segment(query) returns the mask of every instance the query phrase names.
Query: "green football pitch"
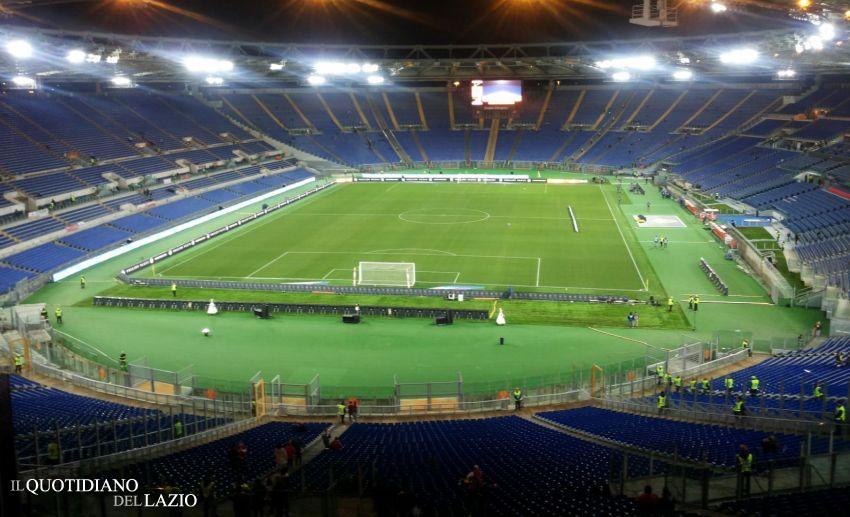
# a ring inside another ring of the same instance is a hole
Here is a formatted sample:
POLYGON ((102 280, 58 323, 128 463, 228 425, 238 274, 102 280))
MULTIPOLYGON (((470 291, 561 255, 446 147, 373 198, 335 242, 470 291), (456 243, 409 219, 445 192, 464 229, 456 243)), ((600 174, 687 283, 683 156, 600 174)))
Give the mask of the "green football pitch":
MULTIPOLYGON (((87 269, 88 288, 80 289, 77 277, 51 283, 27 300, 64 308, 65 322, 60 329, 64 336, 108 363, 126 350, 129 359, 174 372, 190 367, 196 377, 243 385, 259 371, 266 380, 279 375, 282 381, 300 385, 320 374, 323 393, 385 396, 392 391, 394 377, 404 382, 451 380, 460 372, 470 392, 547 384, 574 371, 587 372, 591 365, 636 364, 684 342, 714 340, 719 336, 753 335, 757 350, 792 341, 825 316, 819 311, 773 305, 762 287, 733 261, 724 259, 725 250, 689 212, 649 187, 645 195, 618 195, 615 184, 466 184, 354 183, 335 186, 237 230, 139 273, 167 277, 227 277, 271 282, 324 281, 350 285, 352 268, 360 261, 416 262, 419 287, 451 284, 550 290, 628 294, 637 299, 672 296, 678 304, 672 313, 661 307, 509 300, 498 300, 509 321, 505 328, 490 322, 457 321, 451 327, 436 327, 427 319, 366 318, 361 325, 342 325, 336 317, 286 313, 261 321, 244 312, 208 316, 202 312, 92 307, 92 295, 171 298, 170 288, 119 284, 114 278, 122 268, 160 253, 259 209, 262 203, 282 202, 285 195, 261 202, 87 269), (645 213, 651 201, 651 214, 678 218, 685 226, 665 229, 639 227, 634 217, 645 213), (720 296, 696 264, 704 257, 729 285, 730 296, 720 296), (687 310, 687 297, 698 292, 705 302, 698 314, 687 310), (633 309, 641 312, 640 328, 627 328, 624 315, 633 309), (669 249, 655 246, 652 238, 660 233, 670 238, 669 249), (567 207, 572 206, 580 232, 574 232, 567 207), (212 328, 212 338, 203 338, 200 328, 212 328), (644 279, 649 289, 639 293, 644 279)), ((177 299, 230 301, 454 307, 454 303, 435 297, 341 295, 324 292, 293 293, 241 290, 180 288, 177 299)), ((466 300, 463 307, 492 309, 494 301, 466 300)))
POLYGON ((358 262, 398 262, 415 263, 417 287, 453 285, 542 290, 644 291, 644 278, 613 212, 611 194, 594 184, 466 184, 346 183, 243 229, 163 262, 142 274, 171 278, 290 282, 321 282, 351 285, 358 262), (570 206, 579 230, 575 232, 570 206))

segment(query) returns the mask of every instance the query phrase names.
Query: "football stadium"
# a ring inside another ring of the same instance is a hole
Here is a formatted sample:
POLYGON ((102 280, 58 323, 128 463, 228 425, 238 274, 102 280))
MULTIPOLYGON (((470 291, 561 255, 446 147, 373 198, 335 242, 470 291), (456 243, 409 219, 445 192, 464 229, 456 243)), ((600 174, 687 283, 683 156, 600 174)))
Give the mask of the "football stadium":
POLYGON ((850 500, 850 433, 846 415, 850 373, 850 4, 843 2, 640 1, 472 0, 468 3, 341 0, 254 2, 150 0, 0 1, 0 516, 230 515, 239 516, 410 516, 843 515, 850 500))

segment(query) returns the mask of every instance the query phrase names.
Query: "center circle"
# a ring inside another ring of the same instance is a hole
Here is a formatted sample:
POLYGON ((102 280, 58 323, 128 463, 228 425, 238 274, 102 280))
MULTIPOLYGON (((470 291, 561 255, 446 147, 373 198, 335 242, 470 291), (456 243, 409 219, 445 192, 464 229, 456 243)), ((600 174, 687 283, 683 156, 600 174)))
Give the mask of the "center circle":
POLYGON ((486 212, 474 209, 456 208, 448 209, 436 208, 432 209, 426 208, 410 210, 399 214, 398 218, 403 221, 412 223, 444 225, 451 224, 463 224, 474 223, 484 221, 490 218, 490 214, 486 212))

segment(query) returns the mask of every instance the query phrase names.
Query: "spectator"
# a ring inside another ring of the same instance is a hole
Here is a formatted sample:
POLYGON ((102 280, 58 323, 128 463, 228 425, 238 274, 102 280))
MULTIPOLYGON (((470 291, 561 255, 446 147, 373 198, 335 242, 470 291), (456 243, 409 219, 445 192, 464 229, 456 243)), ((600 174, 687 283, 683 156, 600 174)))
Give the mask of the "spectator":
POLYGON ((295 461, 296 453, 295 447, 292 440, 289 440, 285 446, 285 450, 287 459, 287 468, 290 469, 293 467, 295 461))
POLYGON ((274 517, 289 517, 289 473, 277 473, 271 478, 270 499, 270 510, 274 517))
POLYGON ((214 496, 215 488, 215 484, 210 475, 206 474, 200 484, 198 497, 201 503, 203 514, 204 517, 210 517, 216 514, 214 496))
POLYGON ((295 456, 294 463, 296 467, 300 467, 302 462, 302 453, 303 447, 301 441, 297 438, 293 438, 291 441, 294 451, 295 456))
POLYGON ((234 517, 249 517, 251 514, 251 491, 249 485, 240 481, 234 482, 234 492, 232 501, 233 507, 233 513, 234 517))
POLYGON ((665 486, 662 492, 662 497, 660 502, 660 506, 659 510, 661 515, 669 516, 673 516, 675 512, 675 500, 672 495, 671 491, 665 486))
POLYGON ((339 437, 338 436, 333 439, 333 440, 330 445, 330 449, 337 452, 342 450, 342 444, 339 437))
POLYGON ((356 400, 353 399, 348 402, 347 410, 349 418, 349 422, 356 422, 358 409, 356 400))
POLYGON ((262 517, 264 514, 267 493, 265 485, 261 478, 256 478, 251 489, 251 513, 252 517, 262 517))
POLYGON ((754 458, 748 449, 747 444, 741 444, 739 448, 739 452, 736 456, 736 460, 738 471, 738 495, 743 497, 750 495, 751 478, 754 462, 754 458))
POLYGON ((644 515, 649 515, 657 512, 660 502, 659 497, 653 493, 651 485, 646 485, 644 488, 643 493, 635 498, 635 503, 639 514, 644 515))
POLYGON ((287 455, 286 450, 284 444, 281 443, 276 446, 274 451, 276 470, 281 471, 286 470, 287 466, 287 455))
POLYGON ((765 455, 779 452, 780 449, 778 440, 775 435, 770 435, 762 440, 761 446, 762 450, 765 455))
POLYGON ((326 429, 322 434, 321 436, 324 447, 326 450, 330 448, 331 438, 329 431, 326 429))

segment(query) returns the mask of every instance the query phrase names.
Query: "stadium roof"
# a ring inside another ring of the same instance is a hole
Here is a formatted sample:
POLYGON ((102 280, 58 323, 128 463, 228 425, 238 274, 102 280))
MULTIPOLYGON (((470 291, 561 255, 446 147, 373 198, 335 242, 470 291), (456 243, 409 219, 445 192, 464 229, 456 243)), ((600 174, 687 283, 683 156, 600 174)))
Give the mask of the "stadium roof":
MULTIPOLYGON (((605 80, 607 72, 597 62, 608 59, 651 55, 656 59, 660 75, 665 70, 686 66, 702 77, 747 76, 773 75, 777 69, 793 66, 799 74, 846 73, 850 64, 850 43, 846 33, 840 32, 820 49, 800 49, 818 28, 810 24, 801 24, 799 28, 687 37, 663 37, 644 39, 479 45, 353 45, 198 39, 124 35, 98 32, 0 26, 0 42, 26 40, 33 46, 33 55, 27 59, 16 59, 7 52, 0 52, 0 74, 4 79, 18 75, 37 76, 43 82, 87 82, 103 80, 118 74, 130 77, 136 82, 163 82, 204 81, 202 77, 188 71, 184 65, 186 56, 199 56, 231 61, 234 69, 224 78, 230 83, 304 82, 319 61, 377 64, 389 83, 444 81, 484 78, 510 78, 534 80, 605 80), (760 56, 757 62, 744 66, 731 66, 720 61, 720 53, 742 46, 757 49, 760 56), (101 57, 98 63, 71 63, 65 58, 72 49, 101 57)), ((647 72, 643 75, 650 79, 655 72, 647 72)))

